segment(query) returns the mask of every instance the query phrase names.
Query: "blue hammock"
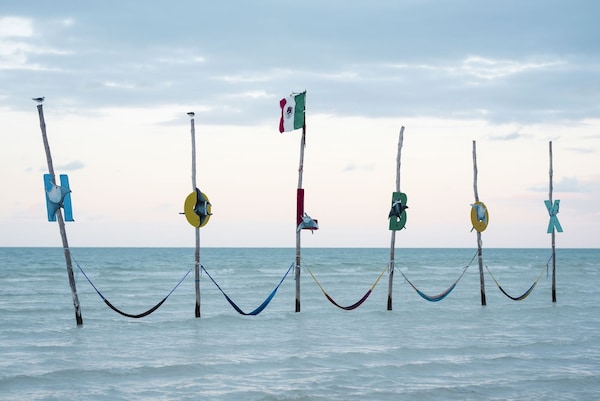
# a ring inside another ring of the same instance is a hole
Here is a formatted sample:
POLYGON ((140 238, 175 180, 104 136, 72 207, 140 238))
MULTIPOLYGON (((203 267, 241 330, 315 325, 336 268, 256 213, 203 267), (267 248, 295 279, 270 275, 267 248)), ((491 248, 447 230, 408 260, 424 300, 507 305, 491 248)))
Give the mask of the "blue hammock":
POLYGON ((464 267, 462 272, 458 278, 451 284, 449 288, 442 292, 436 295, 428 295, 418 289, 408 278, 400 269, 401 274, 410 286, 424 299, 430 302, 438 302, 442 300, 452 292, 458 283, 464 275, 477 255, 479 254, 477 250, 468 264, 464 267))
POLYGON ((245 312, 227 295, 219 285, 202 265, 201 266, 202 269, 207 275, 224 296, 231 306, 240 314, 246 316, 252 315, 253 316, 257 315, 263 311, 268 305, 274 297, 277 291, 291 270, 295 263, 292 263, 278 284, 269 295, 257 308, 250 312, 245 312))
POLYGON ((465 267, 464 266, 463 271, 457 279, 452 283, 450 287, 441 293, 436 295, 428 295, 421 291, 407 278, 405 274, 401 270, 400 272, 404 278, 413 289, 424 299, 431 302, 438 302, 442 300, 451 293, 456 286, 467 270, 469 265, 465 267))
POLYGON ((76 259, 72 256, 73 260, 83 275, 96 292, 109 308, 125 317, 134 318, 142 318, 149 315, 158 309, 167 299, 179 286, 191 272, 191 267, 185 274, 170 292, 158 303, 146 311, 138 314, 133 314, 125 312, 116 307, 107 299, 105 297, 94 284, 79 264, 76 259))

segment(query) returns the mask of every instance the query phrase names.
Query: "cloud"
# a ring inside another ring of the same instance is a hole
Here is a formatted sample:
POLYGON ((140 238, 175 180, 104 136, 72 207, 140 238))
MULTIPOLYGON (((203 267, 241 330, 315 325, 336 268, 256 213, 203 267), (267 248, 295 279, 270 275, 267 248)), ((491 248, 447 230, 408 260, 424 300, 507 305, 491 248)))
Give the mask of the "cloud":
POLYGON ((250 83, 265 82, 271 80, 271 75, 263 73, 249 73, 245 74, 225 75, 218 76, 214 76, 216 80, 220 80, 229 83, 250 83))
POLYGON ((136 84, 125 82, 116 82, 108 81, 101 84, 104 86, 108 88, 122 89, 126 89, 130 90, 138 88, 136 84))
POLYGON ((589 154, 596 153, 596 151, 594 148, 590 147, 567 147, 566 149, 576 153, 585 154, 589 154))
POLYGON ((41 46, 33 43, 38 33, 34 30, 34 24, 32 19, 16 17, 4 17, 0 19, 0 70, 17 70, 44 71, 57 70, 55 69, 31 60, 32 56, 47 55, 66 55, 72 53, 50 46, 41 46))
POLYGON ((496 59, 479 56, 468 56, 456 70, 466 75, 470 75, 485 80, 493 80, 507 77, 518 74, 529 72, 536 70, 548 69, 555 66, 565 64, 560 60, 545 62, 538 62, 511 60, 496 59))
POLYGON ((85 167, 84 163, 78 160, 75 160, 63 165, 57 166, 57 169, 65 171, 73 171, 81 169, 85 167))
POLYGON ((562 177, 560 181, 556 182, 553 186, 556 191, 563 192, 583 192, 587 191, 580 185, 579 180, 575 177, 562 177))
POLYGON ((270 94, 263 90, 256 90, 254 91, 249 91, 231 94, 227 94, 222 96, 222 98, 229 99, 272 99, 276 98, 276 95, 270 94))
POLYGON ((450 79, 458 76, 473 77, 477 78, 481 80, 489 81, 529 72, 536 70, 546 70, 566 63, 561 60, 554 60, 543 62, 538 62, 523 60, 518 60, 498 59, 476 55, 471 55, 461 60, 438 60, 437 64, 431 63, 409 63, 391 64, 389 68, 416 72, 420 71, 426 73, 434 75, 440 75, 450 79))
POLYGON ((507 134, 501 135, 491 135, 490 134, 489 139, 495 141, 509 141, 516 140, 522 138, 528 137, 530 135, 523 134, 515 131, 507 134))
POLYGON ((75 20, 72 18, 65 18, 57 21, 58 23, 59 24, 65 27, 70 27, 74 25, 75 24, 75 20))
POLYGON ((33 22, 31 19, 16 17, 0 17, 0 39, 6 38, 23 37, 31 37, 34 35, 33 22))
POLYGON ((167 64, 179 65, 186 64, 201 64, 206 62, 205 57, 191 54, 187 54, 183 51, 181 51, 171 56, 165 57, 159 57, 156 61, 160 63, 167 64))
POLYGON ((366 171, 371 171, 375 169, 375 165, 371 163, 370 164, 358 165, 355 163, 350 163, 343 167, 342 172, 366 171))
MULTIPOLYGON (((80 105, 80 109, 102 107, 153 106, 169 103, 196 104, 200 101, 212 108, 205 121, 217 124, 257 124, 277 113, 276 100, 293 91, 308 89, 311 111, 339 116, 395 117, 435 116, 439 118, 481 119, 499 124, 513 121, 524 123, 600 116, 600 110, 593 100, 596 90, 582 91, 596 81, 595 55, 574 47, 572 52, 557 51, 551 41, 539 42, 541 47, 523 47, 521 32, 530 33, 541 25, 544 34, 560 38, 559 32, 545 30, 546 24, 535 25, 516 14, 510 24, 517 29, 507 33, 497 25, 496 14, 487 7, 477 7, 473 18, 449 20, 446 15, 461 16, 460 7, 441 6, 434 11, 427 7, 410 7, 410 11, 439 23, 424 24, 413 19, 399 26, 382 23, 395 21, 394 15, 408 6, 389 3, 383 16, 381 11, 319 6, 314 27, 289 47, 278 47, 288 34, 266 35, 253 19, 217 21, 217 18, 199 26, 190 24, 194 18, 183 12, 177 22, 163 21, 158 15, 126 5, 124 11, 136 13, 128 18, 127 13, 116 16, 91 6, 75 14, 59 8, 48 13, 48 18, 3 20, 5 36, 0 35, 0 69, 10 69, 5 79, 8 93, 41 91, 55 99, 68 97, 80 105), (357 22, 368 22, 370 29, 359 35, 354 31, 357 22), (333 30, 328 16, 346 15, 333 30), (36 81, 26 80, 30 70, 40 71, 36 81), (468 28, 475 21, 480 29, 476 35, 468 28), (408 40, 403 31, 419 32, 408 40), (164 31, 155 29, 157 22, 165 23, 164 31), (444 29, 450 36, 440 37, 437 29, 444 29), (173 23, 184 30, 166 29, 173 23), (105 30, 105 23, 111 21, 111 30, 105 30)), ((220 4, 209 7, 215 15, 228 15, 228 10, 220 4)), ((495 140, 517 140, 516 133, 494 138, 495 140)), ((18 103, 14 97, 1 100, 12 106, 18 103)), ((261 5, 252 8, 258 15, 265 15, 261 5)), ((509 14, 512 6, 494 6, 509 14)), ((534 31, 534 40, 542 33, 534 31)))
MULTIPOLYGON (((563 177, 558 181, 553 183, 553 190, 557 192, 567 192, 572 193, 587 192, 587 190, 584 186, 580 184, 579 180, 575 177, 563 177)), ((548 186, 539 186, 530 188, 531 191, 536 192, 548 192, 549 188, 548 186)))

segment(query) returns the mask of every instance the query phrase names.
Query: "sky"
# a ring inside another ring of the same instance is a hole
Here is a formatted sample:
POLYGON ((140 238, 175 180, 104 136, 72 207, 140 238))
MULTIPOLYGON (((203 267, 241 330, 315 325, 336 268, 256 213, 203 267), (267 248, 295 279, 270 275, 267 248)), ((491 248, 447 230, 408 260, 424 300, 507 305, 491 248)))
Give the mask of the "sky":
POLYGON ((75 222, 66 223, 69 246, 194 247, 194 228, 182 217, 184 199, 193 191, 190 111, 195 112, 196 183, 211 201, 213 215, 200 232, 202 247, 295 247, 295 221, 301 130, 279 134, 280 98, 306 90, 306 143, 302 184, 305 191, 305 211, 319 222, 319 231, 302 233, 302 247, 391 247, 387 216, 396 186, 398 153, 400 157, 400 190, 408 195, 407 228, 396 233, 395 247, 478 247, 469 216, 476 191, 489 210, 489 223, 482 235, 483 248, 551 248, 546 199, 560 200, 559 220, 564 231, 555 235, 557 248, 600 248, 600 24, 600 3, 594 0, 468 1, 464 0, 226 1, 110 1, 96 2, 33 0, 1 3, 0 18, 0 246, 62 246, 57 222, 47 222, 43 181, 48 169, 34 97, 45 96, 43 110, 55 173, 69 175, 75 222), (398 144, 401 127, 405 127, 400 152, 398 144), (550 176, 550 142, 552 146, 552 172, 550 176))

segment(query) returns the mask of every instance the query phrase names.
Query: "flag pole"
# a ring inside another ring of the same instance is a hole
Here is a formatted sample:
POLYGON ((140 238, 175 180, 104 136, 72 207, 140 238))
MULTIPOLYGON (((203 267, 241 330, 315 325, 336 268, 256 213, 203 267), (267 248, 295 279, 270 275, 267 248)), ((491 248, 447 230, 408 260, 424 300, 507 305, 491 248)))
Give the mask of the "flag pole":
POLYGON ((300 293, 300 283, 301 261, 301 229, 298 229, 298 225, 302 222, 303 204, 304 198, 302 185, 303 171, 306 130, 306 116, 302 128, 302 135, 300 145, 300 156, 298 174, 297 205, 296 218, 296 247, 295 270, 295 288, 296 292, 295 301, 295 312, 301 312, 300 293))
MULTIPOLYGON (((555 303, 556 301, 556 269, 555 246, 555 234, 556 230, 553 224, 551 235, 552 259, 552 302, 555 303)), ((553 196, 553 168, 552 145, 552 141, 549 141, 549 202, 552 206, 553 202, 552 194, 553 196)))
MULTIPOLYGON (((197 318, 201 317, 200 279, 200 227, 195 225, 195 261, 194 265, 195 275, 195 317, 197 318)), ((190 116, 191 136, 192 160, 192 191, 195 192, 197 187, 196 178, 196 155, 195 132, 195 126, 194 113, 192 112, 186 113, 190 116)))
POLYGON ((281 114, 279 129, 280 133, 291 131, 302 128, 302 135, 300 143, 300 156, 298 172, 298 179, 296 203, 296 246, 295 269, 295 288, 296 292, 295 301, 295 312, 300 312, 301 308, 300 295, 301 253, 301 231, 305 228, 313 230, 318 228, 317 221, 312 219, 304 213, 304 192, 302 185, 304 158, 304 152, 306 141, 306 119, 305 115, 306 103, 306 90, 301 93, 292 93, 288 98, 284 98, 280 100, 281 114))
MULTIPOLYGON (((480 277, 481 306, 485 306, 486 304, 485 286, 483 270, 482 249, 482 243, 481 234, 480 230, 475 230, 477 231, 478 261, 480 277)), ((473 158, 474 180, 473 184, 475 201, 478 204, 479 200, 477 185, 477 178, 478 172, 477 168, 476 151, 476 142, 477 141, 473 140, 473 158)))
MULTIPOLYGON (((83 322, 80 305, 78 298, 72 265, 72 260, 66 233, 65 223, 63 217, 61 208, 59 207, 56 211, 56 215, 58 223, 64 251, 68 276, 75 313, 76 323, 78 326, 83 325, 83 322)), ((52 184, 56 186, 56 181, 51 154, 46 132, 46 126, 43 111, 43 103, 44 98, 37 98, 38 103, 37 108, 39 116, 41 132, 47 159, 48 169, 52 184)))
MULTIPOLYGON (((392 298, 393 280, 395 261, 395 244, 396 230, 392 230, 391 236, 390 257, 389 277, 388 288, 387 310, 392 310, 392 298)), ((397 156, 396 161, 397 166, 396 171, 396 183, 395 192, 400 192, 400 177, 401 155, 401 150, 403 142, 403 138, 404 126, 402 126, 400 130, 399 137, 397 156)))

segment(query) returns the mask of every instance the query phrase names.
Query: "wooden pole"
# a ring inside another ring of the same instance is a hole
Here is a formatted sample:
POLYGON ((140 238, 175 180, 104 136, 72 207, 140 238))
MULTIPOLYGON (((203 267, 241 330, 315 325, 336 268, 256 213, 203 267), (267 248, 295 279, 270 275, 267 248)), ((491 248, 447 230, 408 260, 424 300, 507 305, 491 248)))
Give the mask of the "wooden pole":
MULTIPOLYGON (((481 232, 477 230, 478 261, 479 266, 480 278, 481 303, 484 307, 486 304, 485 286, 483 269, 482 250, 482 245, 481 232)), ((474 181, 473 186, 474 190, 475 202, 479 202, 479 199, 477 185, 477 176, 478 172, 477 168, 476 151, 476 141, 473 141, 473 159, 474 177, 474 181)))
MULTIPOLYGON (((195 261, 194 265, 195 275, 195 317, 197 318, 201 317, 200 277, 200 231, 199 227, 195 227, 195 261)), ((195 131, 195 126, 194 113, 192 112, 188 113, 190 117, 191 131, 192 165, 192 191, 196 191, 197 186, 196 179, 196 154, 195 131)))
MULTIPOLYGON (((68 276, 75 313, 76 322, 78 326, 82 325, 83 321, 75 283, 72 265, 72 261, 66 233, 65 223, 62 214, 61 208, 58 208, 56 214, 63 246, 68 276)), ((40 100, 37 106, 39 116, 40 124, 45 151, 47 159, 48 168, 52 183, 56 185, 55 175, 53 165, 49 144, 46 133, 46 126, 43 111, 43 106, 40 100)))
MULTIPOLYGON (((556 303, 556 266, 555 243, 555 228, 553 225, 551 235, 552 259, 552 302, 556 303)), ((552 206, 553 202, 553 197, 552 199, 553 191, 553 164, 552 145, 552 141, 549 141, 549 201, 552 206)))
MULTIPOLYGON (((295 312, 301 312, 300 291, 300 283, 301 261, 301 231, 296 226, 296 248, 295 271, 295 287, 296 291, 295 302, 295 312)), ((302 189, 303 167, 306 131, 306 121, 302 128, 302 134, 300 146, 300 156, 298 173, 298 191, 299 193, 302 189)), ((301 212, 299 211, 300 205, 297 201, 296 223, 298 224, 298 217, 301 212)))
MULTIPOLYGON (((392 230, 391 236, 390 255, 389 279, 388 284, 388 289, 387 310, 392 310, 392 299, 393 281, 395 261, 395 244, 396 230, 392 230)), ((403 138, 404 126, 402 126, 400 130, 396 162, 397 169, 396 170, 396 183, 395 192, 400 192, 400 178, 401 156, 401 150, 403 143, 403 138)))

